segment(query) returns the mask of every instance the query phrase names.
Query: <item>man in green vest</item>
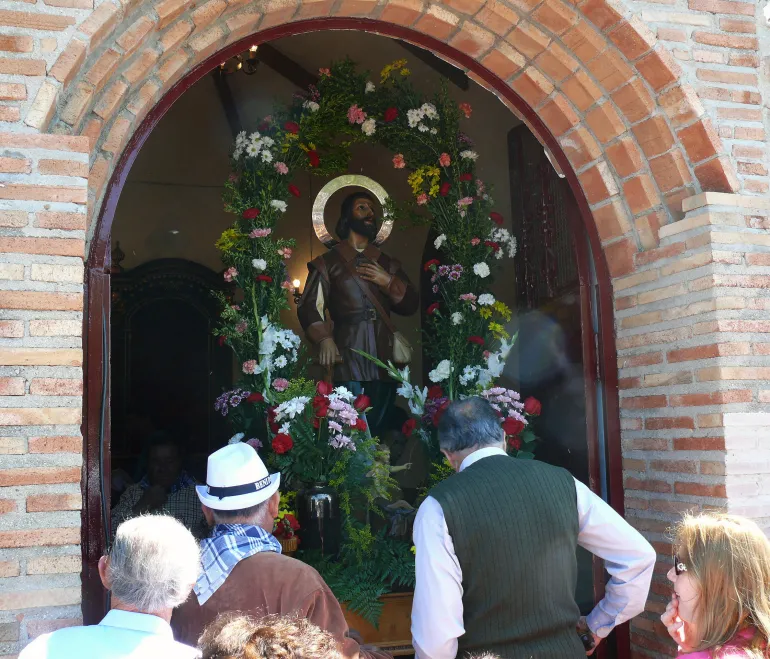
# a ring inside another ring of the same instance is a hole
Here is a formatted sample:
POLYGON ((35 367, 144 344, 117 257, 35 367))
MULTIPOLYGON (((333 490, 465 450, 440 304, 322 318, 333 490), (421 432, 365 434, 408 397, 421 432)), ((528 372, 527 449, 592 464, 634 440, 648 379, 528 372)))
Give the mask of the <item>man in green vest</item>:
POLYGON ((412 635, 417 659, 447 659, 488 652, 505 659, 578 659, 594 651, 585 647, 576 629, 585 629, 589 647, 597 645, 615 626, 643 612, 657 555, 649 543, 599 497, 563 469, 532 460, 516 460, 507 455, 499 416, 483 398, 471 398, 452 403, 442 416, 439 426, 439 447, 457 473, 433 488, 419 509, 414 526, 417 577, 412 615, 412 635), (577 577, 577 545, 604 559, 610 577, 603 600, 582 620, 574 595, 577 577))

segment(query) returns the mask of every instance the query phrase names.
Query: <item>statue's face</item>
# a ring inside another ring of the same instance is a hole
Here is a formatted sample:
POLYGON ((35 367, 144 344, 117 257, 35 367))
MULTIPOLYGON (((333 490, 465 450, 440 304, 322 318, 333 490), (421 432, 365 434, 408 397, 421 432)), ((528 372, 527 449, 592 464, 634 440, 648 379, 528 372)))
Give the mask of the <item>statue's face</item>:
POLYGON ((357 233, 364 236, 370 240, 375 240, 378 228, 374 203, 369 199, 362 197, 355 200, 353 206, 349 223, 350 228, 357 233))

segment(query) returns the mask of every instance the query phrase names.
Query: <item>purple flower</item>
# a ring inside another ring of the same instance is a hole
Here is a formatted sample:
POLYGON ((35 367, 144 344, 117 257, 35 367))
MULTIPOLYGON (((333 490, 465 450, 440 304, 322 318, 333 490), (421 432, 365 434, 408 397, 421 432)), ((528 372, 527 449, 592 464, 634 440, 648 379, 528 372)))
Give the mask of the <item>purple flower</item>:
POLYGON ((450 273, 450 269, 448 265, 442 265, 438 267, 438 272, 439 276, 446 276, 450 273))
POLYGON ((454 270, 449 273, 448 278, 451 281, 458 281, 461 277, 461 272, 459 271, 454 270))
POLYGON ((256 450, 261 449, 263 446, 262 442, 259 439, 255 438, 251 438, 246 441, 246 445, 247 444, 256 450))
POLYGON ((435 294, 437 294, 439 290, 439 289, 438 285, 434 285, 432 288, 432 292, 435 294))

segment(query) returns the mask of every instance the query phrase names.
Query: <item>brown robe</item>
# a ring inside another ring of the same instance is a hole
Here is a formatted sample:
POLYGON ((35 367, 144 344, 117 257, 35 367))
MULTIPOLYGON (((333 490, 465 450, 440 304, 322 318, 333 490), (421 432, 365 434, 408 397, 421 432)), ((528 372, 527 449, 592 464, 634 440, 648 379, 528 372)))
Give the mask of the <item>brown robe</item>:
POLYGON ((334 382, 355 381, 363 382, 386 379, 387 375, 372 362, 356 353, 352 349, 361 350, 386 362, 393 358, 393 336, 380 318, 374 306, 358 285, 345 264, 351 261, 354 268, 367 260, 378 262, 393 277, 386 290, 361 279, 361 283, 372 291, 385 310, 402 315, 411 315, 418 309, 419 296, 398 262, 371 244, 360 254, 345 241, 308 263, 309 274, 303 295, 298 305, 298 318, 308 339, 317 346, 325 338, 333 337, 343 361, 334 368, 334 382), (319 287, 323 296, 323 310, 319 312, 317 303, 319 287), (324 313, 328 309, 333 323, 327 321, 324 313))
POLYGON ((304 618, 333 635, 337 640, 345 659, 391 659, 388 653, 363 649, 352 639, 347 637, 348 629, 341 607, 329 588, 315 569, 301 561, 272 552, 262 552, 241 560, 232 570, 225 581, 204 604, 200 606, 194 591, 183 605, 174 611, 171 623, 175 640, 194 646, 205 627, 221 613, 237 611, 258 618, 273 614, 282 615, 294 615, 304 618))

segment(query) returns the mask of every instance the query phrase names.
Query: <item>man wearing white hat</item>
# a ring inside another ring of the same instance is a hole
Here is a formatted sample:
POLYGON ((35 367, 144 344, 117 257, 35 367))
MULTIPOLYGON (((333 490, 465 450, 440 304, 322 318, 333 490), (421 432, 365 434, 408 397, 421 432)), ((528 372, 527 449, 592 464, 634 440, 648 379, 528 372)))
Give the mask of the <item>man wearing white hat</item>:
POLYGON ((202 570, 190 598, 174 614, 172 625, 177 640, 194 644, 205 627, 221 613, 239 611, 257 618, 273 614, 302 616, 336 637, 345 658, 387 659, 391 655, 361 647, 348 635, 348 627, 338 601, 315 569, 293 558, 282 556, 280 543, 272 536, 273 522, 278 513, 280 474, 270 474, 255 450, 246 443, 235 443, 217 451, 208 458, 207 484, 196 488, 206 520, 213 527, 210 536, 202 541, 202 570))

